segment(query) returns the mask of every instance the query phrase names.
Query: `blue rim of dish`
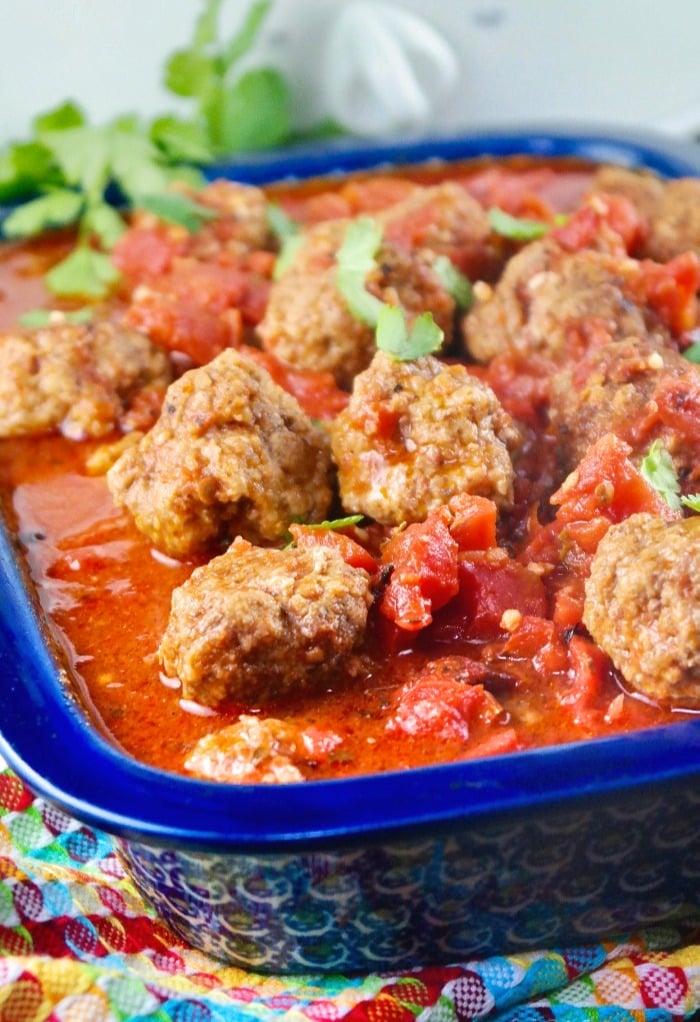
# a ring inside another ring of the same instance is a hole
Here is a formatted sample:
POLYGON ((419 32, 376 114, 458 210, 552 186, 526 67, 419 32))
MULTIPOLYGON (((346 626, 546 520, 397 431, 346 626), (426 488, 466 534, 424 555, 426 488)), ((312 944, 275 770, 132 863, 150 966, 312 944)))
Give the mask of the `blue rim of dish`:
MULTIPOLYGON (((13 540, 0 528, 0 675, 4 689, 0 717, 0 754, 33 791, 91 825, 127 839, 155 845, 241 852, 288 852, 413 834, 431 834, 513 814, 528 814, 641 795, 655 789, 697 788, 700 777, 700 718, 620 736, 405 771, 337 780, 285 785, 224 785, 177 776, 147 767, 121 752, 90 723, 81 704, 50 653, 45 623, 27 593, 13 540)), ((482 132, 465 137, 360 146, 344 144, 295 151, 273 159, 258 157, 211 169, 210 175, 262 182, 292 177, 301 178, 391 164, 507 155, 566 156, 647 168, 669 177, 700 174, 700 148, 648 135, 520 130, 512 133, 482 132)))

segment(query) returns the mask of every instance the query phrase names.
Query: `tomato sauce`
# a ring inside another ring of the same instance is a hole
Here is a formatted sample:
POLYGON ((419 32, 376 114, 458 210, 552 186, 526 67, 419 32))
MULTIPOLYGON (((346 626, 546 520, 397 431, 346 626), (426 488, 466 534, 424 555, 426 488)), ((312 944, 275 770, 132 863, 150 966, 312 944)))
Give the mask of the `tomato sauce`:
MULTIPOLYGON (((185 702, 159 670, 156 651, 168 619, 171 591, 188 577, 197 561, 178 562, 156 551, 124 511, 115 508, 103 477, 90 472, 91 457, 101 445, 51 436, 0 440, 0 482, 11 527, 17 530, 44 608, 92 715, 125 753, 154 766, 179 773, 197 740, 235 721, 241 712, 284 718, 304 735, 306 777, 321 778, 405 768, 619 733, 665 723, 682 716, 631 695, 606 657, 583 635, 570 634, 580 614, 584 568, 565 552, 566 504, 541 524, 532 510, 552 487, 556 441, 543 430, 537 411, 538 377, 502 360, 489 371, 478 370, 529 429, 516 480, 516 512, 500 541, 488 508, 475 505, 425 525, 432 566, 424 567, 417 588, 409 569, 416 537, 408 530, 394 538, 383 555, 381 529, 361 549, 381 574, 382 556, 407 567, 403 576, 397 567, 370 625, 368 671, 323 691, 261 705, 227 706, 214 711, 185 702), (396 628, 400 617, 428 612, 431 626, 412 632, 396 628)), ((485 206, 496 205, 516 216, 540 216, 571 209, 590 181, 591 168, 579 164, 543 165, 515 161, 508 165, 431 166, 380 177, 358 176, 346 181, 270 187, 268 194, 302 223, 383 208, 415 187, 449 177, 464 184, 485 206)), ((11 328, 21 311, 50 303, 40 275, 69 249, 71 239, 59 235, 28 244, 8 246, 0 257, 0 328, 11 328)), ((347 399, 325 374, 294 374, 259 352, 255 354, 315 417, 332 419, 347 399)), ((577 554, 585 557, 587 527, 578 521, 577 554)), ((268 270, 261 261, 252 271, 258 281, 268 270)), ((355 543, 360 533, 350 528, 346 538, 355 543)))

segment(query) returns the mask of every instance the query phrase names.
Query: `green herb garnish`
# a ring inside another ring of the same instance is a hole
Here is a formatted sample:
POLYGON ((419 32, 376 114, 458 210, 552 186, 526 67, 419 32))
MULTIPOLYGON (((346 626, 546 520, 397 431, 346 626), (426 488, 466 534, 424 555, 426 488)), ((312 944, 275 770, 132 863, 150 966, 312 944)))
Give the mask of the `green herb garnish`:
POLYGON ((364 516, 361 514, 356 514, 332 520, 325 520, 320 523, 305 523, 303 528, 318 530, 333 531, 338 530, 356 525, 362 521, 364 516))
POLYGON ((159 136, 177 149, 199 148, 208 155, 208 162, 236 151, 273 147, 288 141, 291 132, 289 87, 281 73, 271 67, 254 68, 237 75, 237 65, 253 46, 271 6, 271 0, 257 0, 250 8, 239 30, 227 41, 218 37, 218 20, 223 0, 206 0, 203 10, 195 24, 191 44, 172 54, 165 66, 165 86, 177 96, 195 103, 194 117, 182 120, 172 117, 158 127, 159 136))
POLYGON ((257 0, 250 7, 239 29, 229 38, 219 38, 218 22, 223 0, 203 0, 190 44, 172 54, 164 65, 165 86, 180 99, 194 101, 191 116, 165 114, 144 125, 133 115, 122 115, 106 125, 90 125, 79 105, 69 101, 34 118, 31 138, 14 143, 0 153, 0 203, 21 203, 5 219, 2 230, 7 238, 31 238, 48 229, 78 226, 76 251, 47 275, 46 284, 56 294, 103 298, 120 279, 107 254, 126 227, 121 211, 140 204, 165 219, 195 231, 215 213, 168 189, 174 178, 197 186, 205 182, 197 168, 237 151, 272 147, 291 140, 289 88, 281 73, 267 66, 240 71, 240 60, 249 54, 272 4, 271 0, 257 0))
POLYGON ((178 192, 171 191, 136 197, 135 204, 140 208, 150 211, 160 219, 183 226, 190 232, 196 232, 207 222, 218 218, 220 212, 198 202, 186 195, 178 192))
POLYGON ((684 496, 680 495, 680 483, 671 456, 668 451, 659 440, 654 440, 650 446, 640 465, 640 470, 643 477, 660 495, 672 510, 680 510, 683 505, 696 512, 700 511, 700 494, 695 494, 684 496))
POLYGON ((381 243, 382 233, 379 224, 371 217, 361 216, 349 224, 341 246, 336 255, 337 266, 336 283, 352 314, 359 320, 367 325, 375 328, 377 347, 397 360, 409 361, 430 353, 440 348, 444 340, 444 333, 435 322, 431 313, 426 312, 416 318, 409 331, 405 313, 401 308, 386 304, 366 290, 365 283, 368 274, 377 267, 376 255, 381 243))
MULTIPOLYGON (((78 236, 75 250, 46 275, 47 286, 56 295, 79 295, 92 298, 103 298, 119 280, 119 275, 106 254, 126 228, 124 219, 113 203, 112 189, 126 205, 149 202, 156 194, 163 195, 174 177, 185 177, 197 184, 201 179, 189 169, 171 167, 134 119, 121 118, 105 126, 90 126, 74 104, 64 104, 35 120, 36 141, 31 146, 32 162, 28 146, 11 147, 6 156, 10 163, 21 168, 23 186, 38 194, 14 209, 6 218, 3 225, 4 236, 11 238, 35 237, 47 229, 77 225, 78 236)), ((11 188, 12 184, 6 177, 5 185, 11 188)))
POLYGON ((273 271, 273 280, 279 280, 293 259, 303 240, 299 224, 290 217, 286 213, 280 206, 274 203, 268 203, 266 210, 266 217, 268 225, 280 242, 280 248, 273 271))
POLYGON ((369 326, 376 327, 380 313, 384 306, 383 302, 365 289, 366 277, 376 268, 376 255, 381 243, 382 231, 377 221, 368 216, 361 216, 350 223, 346 231, 343 242, 336 255, 337 268, 336 275, 336 284, 354 317, 369 326))
POLYGON ((471 305, 473 301, 473 292, 471 283, 467 277, 458 270, 447 256, 439 255, 433 262, 433 269, 444 288, 451 296, 461 310, 466 311, 471 305))
POLYGON ((531 219, 514 217, 498 207, 493 207, 488 210, 488 216, 491 227, 498 234, 514 241, 531 241, 541 237, 549 230, 549 225, 540 221, 531 219))
POLYGON ((409 330, 404 311, 396 306, 383 305, 378 317, 376 336, 377 347, 398 361, 409 361, 432 353, 440 348, 444 339, 443 331, 436 323, 431 313, 427 312, 417 317, 409 330))
POLYGON ((690 344, 682 353, 683 357, 689 361, 700 365, 700 341, 697 341, 690 344))
POLYGON ((56 321, 57 316, 63 321, 71 323, 82 323, 89 322, 95 314, 90 306, 72 310, 53 310, 45 308, 37 308, 27 311, 18 318, 19 325, 28 328, 39 328, 50 324, 56 321))

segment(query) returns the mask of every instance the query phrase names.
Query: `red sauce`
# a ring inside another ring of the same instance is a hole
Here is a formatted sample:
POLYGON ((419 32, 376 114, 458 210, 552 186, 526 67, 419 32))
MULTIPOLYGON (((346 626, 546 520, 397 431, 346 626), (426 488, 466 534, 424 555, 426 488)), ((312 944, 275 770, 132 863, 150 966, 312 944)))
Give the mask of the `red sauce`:
MULTIPOLYGON (((564 643, 568 614, 574 622, 580 606, 583 571, 561 561, 561 535, 554 525, 536 526, 530 510, 550 485, 555 441, 538 428, 535 414, 516 486, 521 514, 507 538, 515 556, 495 550, 495 525, 483 514, 454 529, 455 545, 471 551, 451 569, 438 562, 447 548, 435 546, 434 625, 407 638, 395 628, 396 607, 416 593, 387 590, 385 612, 374 615, 369 645, 375 667, 366 675, 323 692, 264 706, 232 707, 211 717, 181 704, 179 694, 160 675, 155 652, 168 619, 171 590, 185 580, 195 565, 176 562, 155 552, 127 514, 114 508, 103 477, 89 475, 85 465, 97 444, 52 437, 0 441, 0 479, 44 606, 76 673, 90 694, 91 710, 126 753, 155 766, 179 772, 197 739, 236 720, 240 710, 284 718, 303 732, 309 753, 305 775, 317 778, 408 767, 624 732, 667 722, 680 716, 625 693, 611 664, 583 635, 564 643), (518 553, 537 547, 537 562, 555 567, 538 575, 518 561, 518 553), (511 635, 500 625, 504 607, 521 614, 526 624, 511 635), (485 660, 491 665, 488 691, 481 684, 485 660), (441 705, 440 723, 430 725, 431 708, 441 705), (386 727, 390 717, 403 725, 386 727)), ((481 201, 526 216, 571 209, 590 179, 590 169, 578 165, 542 166, 515 163, 509 167, 463 166, 449 171, 481 201)), ((447 175, 446 167, 434 166, 382 178, 358 177, 348 182, 313 182, 294 189, 269 189, 292 216, 307 221, 380 208, 410 190, 413 182, 433 182, 447 175)), ((8 328, 22 310, 49 303, 40 276, 66 250, 70 239, 60 236, 6 248, 0 257, 0 326, 8 328)), ((278 380, 298 395, 312 415, 333 417, 346 399, 326 377, 290 373, 272 365, 278 380)), ((492 370, 490 382, 504 400, 532 415, 538 384, 536 372, 529 379, 502 362, 492 370)))

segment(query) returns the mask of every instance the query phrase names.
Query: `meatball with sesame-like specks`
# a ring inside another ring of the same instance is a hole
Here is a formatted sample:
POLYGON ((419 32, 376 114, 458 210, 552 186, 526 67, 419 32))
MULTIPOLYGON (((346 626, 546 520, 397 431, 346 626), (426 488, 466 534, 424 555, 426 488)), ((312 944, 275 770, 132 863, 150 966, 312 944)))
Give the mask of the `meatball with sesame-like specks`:
POLYGON ((598 546, 585 587, 584 622, 595 641, 608 655, 630 686, 645 697, 660 703, 688 709, 700 709, 700 516, 671 521, 646 513, 638 513, 611 527, 598 546))
MULTIPOLYGON (((350 220, 344 219, 320 223, 306 230, 303 242, 286 270, 271 288, 266 312, 257 329, 264 348, 284 363, 303 369, 315 369, 331 372, 340 386, 349 388, 355 375, 367 367, 376 349, 374 329, 353 315, 344 296, 338 288, 336 255, 343 242, 350 220)), ((411 252, 387 241, 382 243, 375 259, 376 267, 367 274, 365 289, 383 302, 403 308, 410 319, 429 310, 445 334, 446 344, 451 340, 456 304, 433 269, 434 255, 428 251, 411 252)))
POLYGON ((106 479, 116 503, 129 509, 139 529, 161 550, 176 557, 215 552, 239 534, 256 542, 278 541, 292 520, 316 522, 324 519, 332 501, 332 469, 327 434, 308 417, 293 397, 276 384, 264 369, 230 348, 206 365, 186 373, 168 389, 159 421, 138 443, 128 448, 110 469, 106 479))
POLYGON ((348 660, 364 637, 368 610, 372 599, 369 573, 346 563, 338 552, 319 546, 280 549, 255 547, 238 537, 228 551, 195 570, 187 581, 173 592, 170 618, 158 651, 165 673, 181 680, 183 697, 213 707, 227 699, 247 704, 328 683, 348 667, 348 660))
POLYGON ((530 243, 510 260, 498 285, 478 299, 463 321, 466 345, 472 357, 481 363, 509 351, 525 357, 532 354, 543 356, 555 364, 578 358, 590 346, 631 336, 667 338, 668 332, 653 313, 636 299, 631 284, 639 270, 636 261, 592 250, 569 253, 563 251, 549 238, 530 243))
POLYGON ((55 322, 35 330, 0 332, 0 437, 31 435, 56 431, 73 440, 104 436, 127 421, 130 408, 145 390, 165 390, 174 375, 166 354, 143 335, 110 322, 71 323, 58 316, 55 322))
POLYGON ((386 525, 422 521, 430 510, 446 503, 453 496, 463 492, 488 497, 504 508, 512 502, 514 470, 510 454, 519 446, 519 432, 491 389, 461 365, 449 365, 429 355, 410 362, 398 362, 380 350, 367 370, 357 377, 349 405, 334 421, 331 440, 333 457, 337 465, 341 500, 346 512, 365 514, 386 525))

